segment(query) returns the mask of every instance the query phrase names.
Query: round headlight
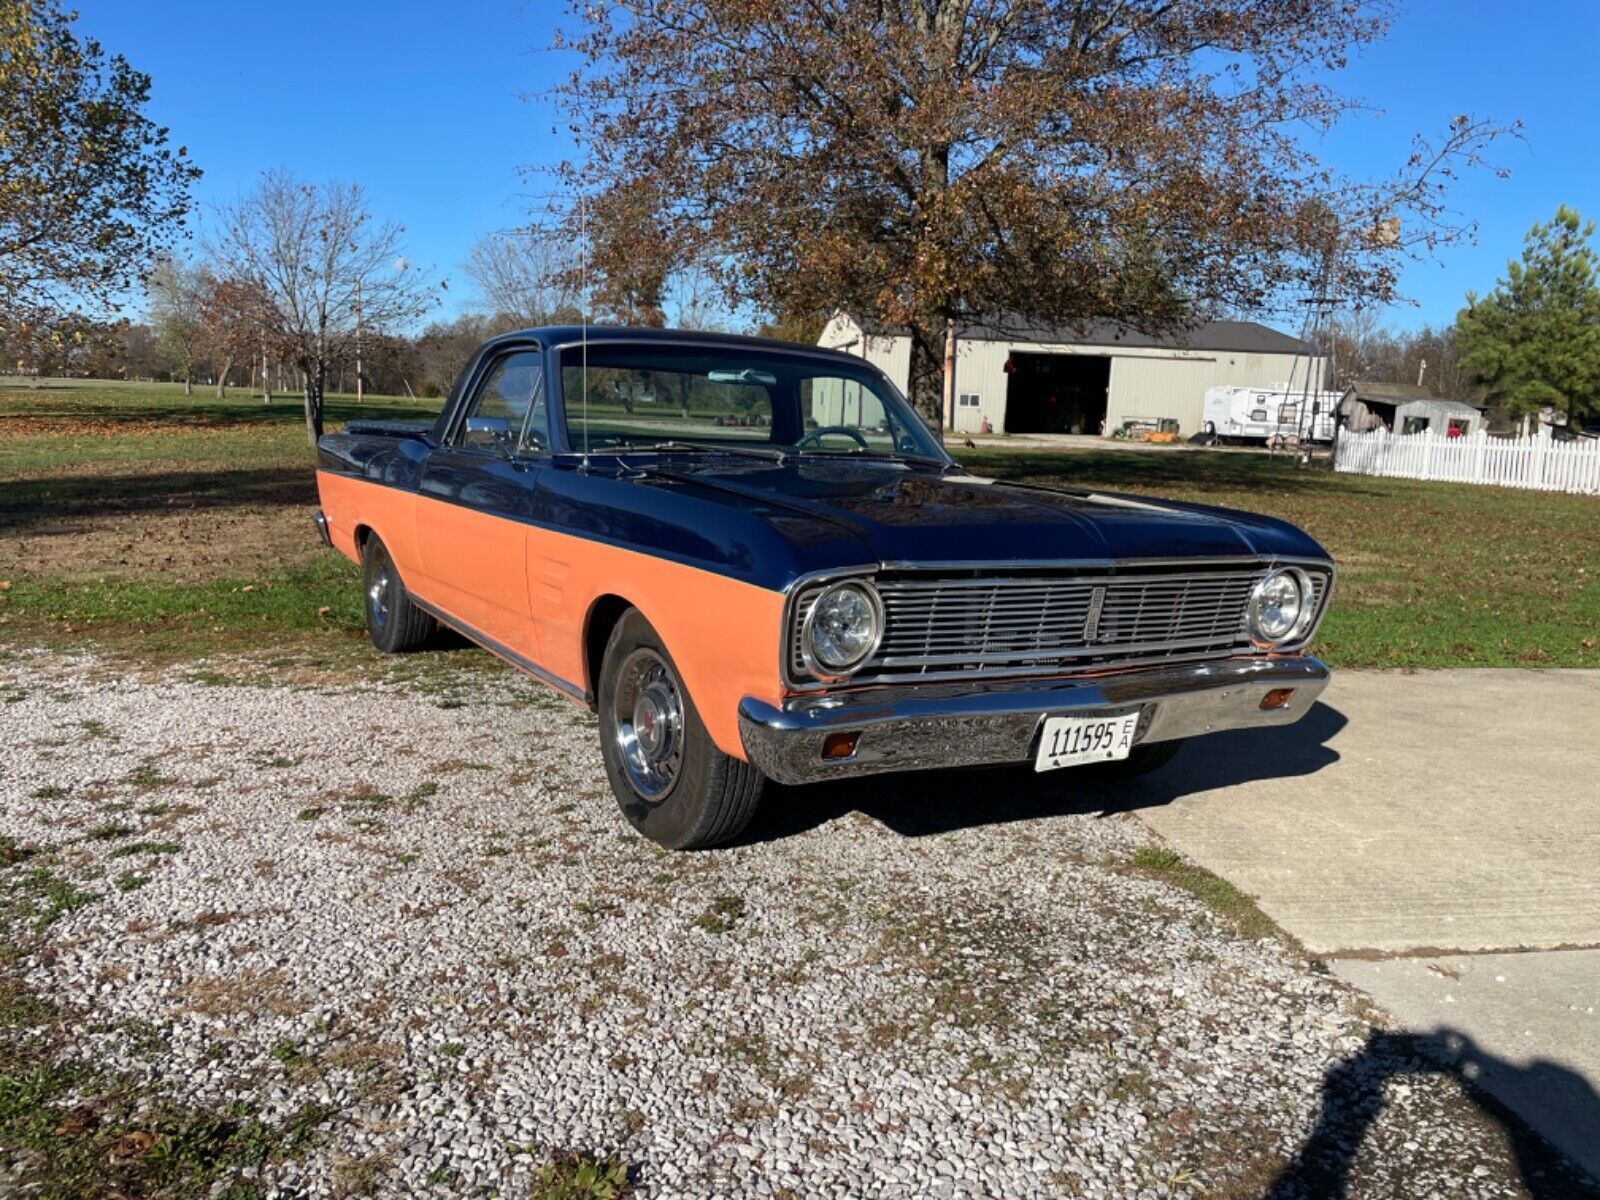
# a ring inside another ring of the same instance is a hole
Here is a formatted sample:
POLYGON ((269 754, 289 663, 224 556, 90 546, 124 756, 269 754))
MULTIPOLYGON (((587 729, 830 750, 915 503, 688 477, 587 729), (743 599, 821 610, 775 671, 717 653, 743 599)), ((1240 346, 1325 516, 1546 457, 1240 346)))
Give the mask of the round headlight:
POLYGON ((1288 641, 1303 632, 1311 611, 1312 591, 1308 577, 1302 572, 1292 569, 1280 569, 1265 576, 1254 588, 1247 609, 1250 633, 1257 642, 1276 645, 1288 641))
POLYGON ((802 646, 808 667, 818 674, 835 675, 850 671, 866 660, 877 647, 883 631, 883 609, 876 590, 865 582, 844 582, 828 587, 811 605, 802 629, 802 646))

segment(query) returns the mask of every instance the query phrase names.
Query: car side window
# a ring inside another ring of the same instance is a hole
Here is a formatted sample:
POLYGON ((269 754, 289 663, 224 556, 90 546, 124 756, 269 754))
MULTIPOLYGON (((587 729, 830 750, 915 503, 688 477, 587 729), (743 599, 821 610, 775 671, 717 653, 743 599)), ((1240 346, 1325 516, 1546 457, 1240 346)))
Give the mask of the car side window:
POLYGON ((475 392, 455 433, 453 443, 459 447, 508 452, 513 448, 538 452, 548 449, 549 443, 542 374, 542 354, 534 349, 509 353, 496 361, 475 392))

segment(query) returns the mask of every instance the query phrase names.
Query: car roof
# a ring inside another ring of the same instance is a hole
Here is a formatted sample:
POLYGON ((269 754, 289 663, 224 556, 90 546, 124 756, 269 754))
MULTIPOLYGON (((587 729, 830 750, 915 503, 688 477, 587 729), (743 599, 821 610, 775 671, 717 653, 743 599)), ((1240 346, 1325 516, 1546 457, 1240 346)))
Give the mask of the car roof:
POLYGON ((587 341, 592 344, 623 342, 646 342, 704 346, 708 345, 754 351, 761 350, 803 354, 860 364, 865 361, 859 356, 813 345, 747 335, 702 331, 606 325, 583 326, 567 324, 533 327, 499 335, 485 342, 485 348, 511 342, 534 340, 545 346, 587 341))

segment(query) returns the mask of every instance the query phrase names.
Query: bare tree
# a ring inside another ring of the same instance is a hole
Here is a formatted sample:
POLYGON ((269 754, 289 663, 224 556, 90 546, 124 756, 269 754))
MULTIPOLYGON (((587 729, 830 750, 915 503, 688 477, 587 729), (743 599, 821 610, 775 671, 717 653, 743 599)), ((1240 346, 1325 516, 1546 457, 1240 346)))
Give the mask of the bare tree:
POLYGON ((185 395, 191 395, 195 364, 203 354, 204 329, 201 318, 202 303, 210 283, 203 271, 173 259, 163 259, 153 268, 146 282, 149 305, 149 317, 164 355, 175 378, 182 378, 185 395))
POLYGON ((493 233, 480 238, 472 247, 462 269, 476 282, 493 313, 523 325, 539 325, 559 319, 567 311, 576 312, 575 255, 571 245, 535 228, 493 233))
POLYGON ((313 445, 322 432, 324 390, 331 365, 354 354, 358 331, 395 332, 415 322, 436 303, 437 285, 402 255, 402 227, 393 223, 374 223, 360 184, 307 185, 282 170, 266 173, 255 191, 217 211, 217 226, 208 245, 221 271, 254 290, 260 299, 269 341, 282 346, 303 375, 306 425, 313 445))
POLYGON ((1376 306, 1367 305, 1343 310, 1334 314, 1323 337, 1338 370, 1341 384, 1359 380, 1379 380, 1379 343, 1386 334, 1380 330, 1380 311, 1376 306))
POLYGON ((693 263, 675 272, 670 278, 667 287, 668 321, 674 328, 720 332, 730 331, 734 324, 733 314, 726 301, 726 293, 710 269, 697 263, 693 263))

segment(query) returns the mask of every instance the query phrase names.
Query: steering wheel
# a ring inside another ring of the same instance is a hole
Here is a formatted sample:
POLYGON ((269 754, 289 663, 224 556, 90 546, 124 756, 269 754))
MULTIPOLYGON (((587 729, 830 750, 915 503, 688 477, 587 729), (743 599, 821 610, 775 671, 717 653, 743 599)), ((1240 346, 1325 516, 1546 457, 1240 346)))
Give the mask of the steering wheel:
POLYGON ((797 448, 802 447, 811 442, 818 450, 822 449, 821 439, 827 435, 834 434, 845 436, 855 441, 861 450, 869 450, 869 444, 863 435, 854 427, 839 425, 821 426, 805 434, 796 443, 797 448))

